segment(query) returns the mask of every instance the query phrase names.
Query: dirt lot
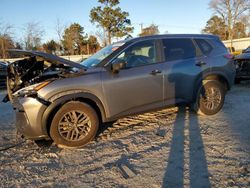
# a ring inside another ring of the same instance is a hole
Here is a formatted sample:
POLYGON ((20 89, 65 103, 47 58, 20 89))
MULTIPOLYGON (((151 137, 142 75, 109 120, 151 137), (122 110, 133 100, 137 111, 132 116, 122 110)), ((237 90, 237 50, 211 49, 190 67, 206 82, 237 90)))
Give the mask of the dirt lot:
MULTIPOLYGON (((0 129, 0 187, 27 187, 41 186, 48 187, 52 186, 71 187, 113 187, 250 187, 250 83, 243 83, 234 87, 227 95, 223 110, 215 116, 198 116, 185 107, 173 108, 122 119, 110 125, 104 127, 97 139, 82 149, 78 150, 60 149, 48 142, 39 143, 38 145, 31 141, 25 141, 15 136, 14 115, 9 104, 0 103, 0 112, 1 116, 0 129), (10 147, 16 143, 16 147, 10 147)), ((0 98, 5 94, 1 91, 0 98)))

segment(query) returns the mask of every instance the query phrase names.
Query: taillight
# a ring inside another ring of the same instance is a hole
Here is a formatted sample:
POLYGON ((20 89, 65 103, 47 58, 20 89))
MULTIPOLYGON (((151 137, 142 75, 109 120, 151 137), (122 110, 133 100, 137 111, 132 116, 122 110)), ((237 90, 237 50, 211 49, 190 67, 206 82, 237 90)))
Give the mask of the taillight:
POLYGON ((230 54, 225 54, 224 57, 228 59, 233 59, 234 57, 234 55, 230 54))

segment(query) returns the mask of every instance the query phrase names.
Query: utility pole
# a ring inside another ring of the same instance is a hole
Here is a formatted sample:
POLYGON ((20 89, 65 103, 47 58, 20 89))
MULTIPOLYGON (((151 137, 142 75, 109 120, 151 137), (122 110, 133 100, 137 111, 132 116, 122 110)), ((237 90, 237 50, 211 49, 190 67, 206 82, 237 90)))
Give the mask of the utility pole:
POLYGON ((140 25, 141 29, 141 34, 143 31, 143 23, 138 24, 140 25))

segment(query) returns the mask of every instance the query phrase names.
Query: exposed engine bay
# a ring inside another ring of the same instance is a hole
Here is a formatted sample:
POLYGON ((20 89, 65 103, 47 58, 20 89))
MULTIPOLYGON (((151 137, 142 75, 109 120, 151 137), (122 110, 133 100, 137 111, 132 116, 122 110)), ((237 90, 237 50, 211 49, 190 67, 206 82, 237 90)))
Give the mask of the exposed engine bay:
POLYGON ((55 79, 70 77, 74 77, 84 73, 86 68, 79 64, 59 57, 51 54, 47 54, 42 52, 28 51, 16 51, 20 54, 26 56, 21 59, 9 64, 7 70, 7 84, 9 99, 12 94, 21 89, 45 81, 52 81, 55 79))

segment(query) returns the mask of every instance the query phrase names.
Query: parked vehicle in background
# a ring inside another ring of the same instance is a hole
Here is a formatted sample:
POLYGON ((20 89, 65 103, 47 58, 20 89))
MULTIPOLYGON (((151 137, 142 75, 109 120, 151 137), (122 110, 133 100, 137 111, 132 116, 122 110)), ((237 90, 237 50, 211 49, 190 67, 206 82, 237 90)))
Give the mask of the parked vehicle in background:
POLYGON ((228 50, 230 54, 234 55, 235 56, 241 54, 242 52, 238 50, 237 52, 234 47, 227 47, 228 50))
POLYGON ((7 64, 5 62, 1 62, 0 60, 0 89, 5 88, 6 87, 6 83, 7 69, 7 64))
POLYGON ((242 51, 242 54, 235 57, 236 69, 236 77, 235 82, 238 83, 243 80, 250 80, 250 45, 248 48, 242 51))
POLYGON ((113 121, 122 117, 168 107, 185 103, 190 105, 196 112, 207 115, 213 115, 220 111, 224 103, 225 95, 234 82, 235 74, 235 65, 230 54, 218 37, 210 35, 156 35, 130 39, 112 44, 104 48, 91 57, 79 64, 46 53, 31 51, 12 51, 27 56, 23 60, 17 61, 8 66, 8 95, 5 99, 11 101, 16 112, 17 124, 18 131, 29 139, 52 139, 58 145, 66 147, 81 147, 94 138, 100 125, 105 122, 113 121))

